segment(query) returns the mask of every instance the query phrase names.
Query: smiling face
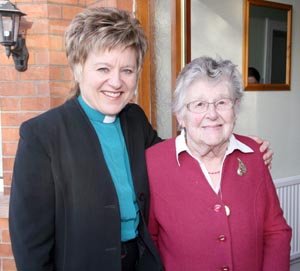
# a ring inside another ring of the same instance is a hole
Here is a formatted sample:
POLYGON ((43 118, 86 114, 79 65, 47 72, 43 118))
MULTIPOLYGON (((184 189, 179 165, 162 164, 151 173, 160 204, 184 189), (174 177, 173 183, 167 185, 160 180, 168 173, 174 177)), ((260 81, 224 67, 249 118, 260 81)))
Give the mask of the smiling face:
MULTIPOLYGON (((200 155, 205 155, 210 150, 214 148, 222 148, 222 146, 226 146, 234 128, 236 118, 234 108, 222 111, 217 110, 213 104, 209 104, 207 112, 197 113, 190 112, 186 107, 184 112, 181 116, 177 116, 178 121, 182 127, 185 127, 186 131, 186 138, 187 144, 191 151, 196 155, 200 153, 200 155)), ((185 100, 186 104, 192 101, 199 100, 205 101, 211 103, 219 100, 225 98, 233 99, 233 95, 230 88, 231 86, 226 79, 216 82, 200 79, 192 83, 187 90, 185 100)))
POLYGON ((119 113, 133 97, 137 86, 138 73, 137 68, 137 57, 133 48, 122 48, 118 47, 110 50, 106 50, 97 52, 91 52, 82 68, 82 72, 75 76, 79 84, 81 94, 84 101, 92 108, 106 115, 115 115, 119 113))

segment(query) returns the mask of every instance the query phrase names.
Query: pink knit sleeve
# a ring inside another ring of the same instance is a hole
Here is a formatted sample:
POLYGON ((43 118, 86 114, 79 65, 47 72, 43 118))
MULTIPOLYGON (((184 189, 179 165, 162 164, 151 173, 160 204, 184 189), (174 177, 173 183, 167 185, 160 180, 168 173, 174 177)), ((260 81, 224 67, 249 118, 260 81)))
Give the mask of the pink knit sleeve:
POLYGON ((266 177, 266 187, 267 205, 267 209, 265 214, 264 233, 264 256, 263 271, 289 271, 290 263, 290 244, 292 232, 285 220, 276 191, 275 187, 270 174, 268 170, 266 170, 265 179, 266 177))

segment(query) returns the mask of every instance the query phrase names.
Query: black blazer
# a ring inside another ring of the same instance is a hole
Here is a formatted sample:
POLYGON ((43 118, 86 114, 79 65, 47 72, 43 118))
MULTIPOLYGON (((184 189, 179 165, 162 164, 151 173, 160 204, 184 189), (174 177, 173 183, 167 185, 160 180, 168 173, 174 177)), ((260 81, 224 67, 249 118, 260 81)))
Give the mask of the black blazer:
MULTIPOLYGON (((20 130, 20 138, 14 166, 9 215, 9 223, 12 247, 18 270, 27 271, 100 271, 121 271, 120 249, 120 213, 117 195, 95 131, 75 97, 64 104, 22 124, 20 130)), ((145 149, 161 140, 151 126, 141 108, 135 104, 128 104, 120 114, 121 125, 129 156, 134 186, 140 209, 141 217, 139 226, 141 255, 140 266, 138 270, 162 270, 162 265, 157 252, 152 242, 146 226, 148 216, 149 200, 148 180, 145 162, 145 149)))

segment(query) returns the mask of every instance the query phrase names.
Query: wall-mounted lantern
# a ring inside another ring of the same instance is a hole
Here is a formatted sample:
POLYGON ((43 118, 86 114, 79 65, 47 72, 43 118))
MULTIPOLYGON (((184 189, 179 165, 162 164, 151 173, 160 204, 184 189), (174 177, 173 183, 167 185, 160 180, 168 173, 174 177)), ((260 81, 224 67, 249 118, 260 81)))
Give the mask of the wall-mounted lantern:
POLYGON ((15 64, 15 68, 19 71, 25 71, 27 68, 27 64, 29 55, 25 44, 25 40, 19 32, 19 28, 20 22, 22 16, 26 15, 19 10, 9 1, 4 1, 0 0, 0 42, 5 48, 7 57, 12 56, 15 64))

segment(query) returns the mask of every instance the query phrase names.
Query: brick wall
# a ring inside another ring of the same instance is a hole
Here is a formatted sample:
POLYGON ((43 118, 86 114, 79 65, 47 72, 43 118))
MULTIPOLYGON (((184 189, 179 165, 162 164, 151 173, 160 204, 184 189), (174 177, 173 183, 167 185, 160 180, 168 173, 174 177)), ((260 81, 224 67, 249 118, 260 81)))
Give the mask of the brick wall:
POLYGON ((86 7, 93 6, 112 6, 131 11, 133 7, 133 0, 104 0, 100 1, 82 0, 52 0, 50 4, 46 1, 39 1, 13 0, 12 3, 16 4, 17 8, 28 15, 22 18, 21 27, 21 31, 26 38, 26 43, 29 55, 28 69, 24 72, 19 72, 15 70, 12 58, 7 59, 5 52, 4 47, 0 45, 0 99, 1 119, 3 167, 4 195, 0 195, 0 271, 12 271, 16 270, 11 250, 8 226, 8 206, 13 166, 19 135, 19 127, 22 122, 62 103, 72 85, 72 77, 65 57, 63 36, 67 25, 69 24, 74 15, 86 7))

